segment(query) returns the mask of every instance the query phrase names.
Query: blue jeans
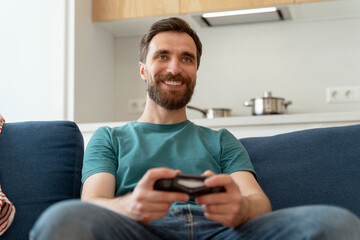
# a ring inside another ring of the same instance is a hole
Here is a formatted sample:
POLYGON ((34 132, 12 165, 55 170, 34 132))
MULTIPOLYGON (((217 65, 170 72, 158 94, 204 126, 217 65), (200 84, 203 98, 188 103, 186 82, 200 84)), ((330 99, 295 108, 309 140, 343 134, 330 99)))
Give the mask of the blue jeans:
POLYGON ((107 239, 111 240, 122 239, 149 239, 153 240, 160 239, 217 239, 221 240, 252 239, 256 240, 265 239, 288 239, 292 240, 301 239, 323 239, 350 240, 360 239, 360 220, 355 215, 344 209, 336 207, 317 205, 291 208, 275 211, 233 228, 224 227, 219 223, 207 220, 200 210, 186 206, 171 208, 168 215, 147 225, 143 225, 127 217, 96 205, 75 200, 71 200, 56 204, 45 211, 37 221, 30 234, 30 240, 73 240, 107 239))

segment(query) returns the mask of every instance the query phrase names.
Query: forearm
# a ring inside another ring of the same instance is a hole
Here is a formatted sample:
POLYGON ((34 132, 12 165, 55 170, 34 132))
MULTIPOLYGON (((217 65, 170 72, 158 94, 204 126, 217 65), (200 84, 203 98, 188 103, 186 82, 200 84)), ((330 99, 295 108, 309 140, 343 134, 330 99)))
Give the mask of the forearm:
POLYGON ((179 201, 188 201, 189 197, 187 194, 174 192, 155 191, 153 188, 155 181, 161 178, 173 178, 177 174, 176 170, 165 168, 156 168, 148 170, 138 183, 132 192, 122 196, 116 197, 114 196, 115 188, 115 178, 113 175, 106 173, 95 174, 89 177, 85 182, 83 186, 82 197, 82 201, 86 201, 103 207, 131 218, 136 221, 145 224, 149 223, 154 220, 162 218, 167 214, 172 203, 179 201))
POLYGON ((82 197, 81 200, 84 201, 92 203, 100 206, 118 213, 125 215, 127 215, 127 213, 126 208, 127 210, 126 203, 127 201, 130 196, 130 194, 128 194, 123 196, 117 197, 108 198, 104 197, 88 197, 86 198, 82 197))
POLYGON ((265 194, 257 193, 258 194, 253 194, 248 196, 244 196, 243 202, 244 201, 245 201, 246 213, 245 217, 244 222, 249 221, 260 216, 270 212, 272 211, 271 206, 271 204, 269 200, 265 194))

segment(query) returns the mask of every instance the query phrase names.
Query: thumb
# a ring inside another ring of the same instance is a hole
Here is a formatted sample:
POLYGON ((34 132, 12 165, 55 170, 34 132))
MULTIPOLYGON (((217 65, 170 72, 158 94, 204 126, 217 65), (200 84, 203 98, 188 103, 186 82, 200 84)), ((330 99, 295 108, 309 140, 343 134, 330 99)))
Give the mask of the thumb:
POLYGON ((157 180, 161 178, 173 178, 176 176, 177 172, 178 171, 167 168, 152 168, 154 169, 149 169, 145 174, 140 180, 137 185, 145 188, 152 189, 155 182, 157 180))
POLYGON ((213 176, 216 174, 210 170, 206 170, 203 174, 200 175, 205 176, 209 176, 207 177, 212 176, 213 176))

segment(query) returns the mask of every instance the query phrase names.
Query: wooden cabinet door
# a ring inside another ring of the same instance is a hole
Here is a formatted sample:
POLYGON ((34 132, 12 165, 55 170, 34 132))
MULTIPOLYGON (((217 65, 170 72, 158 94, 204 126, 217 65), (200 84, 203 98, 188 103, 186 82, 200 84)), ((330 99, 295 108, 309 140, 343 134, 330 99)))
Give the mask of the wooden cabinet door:
POLYGON ((93 21, 104 21, 126 19, 138 18, 147 17, 179 14, 179 0, 93 0, 93 21))
POLYGON ((263 7, 267 7, 285 4, 293 4, 295 0, 180 0, 180 13, 187 13, 200 12, 215 11, 228 10, 237 9, 250 8, 263 7))

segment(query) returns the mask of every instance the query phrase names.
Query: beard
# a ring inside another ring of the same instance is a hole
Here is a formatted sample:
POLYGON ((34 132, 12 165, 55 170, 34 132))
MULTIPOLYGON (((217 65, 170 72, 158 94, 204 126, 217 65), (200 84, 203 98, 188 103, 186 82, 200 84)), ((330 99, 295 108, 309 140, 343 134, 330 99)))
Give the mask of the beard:
POLYGON ((154 81, 148 81, 148 87, 147 89, 149 97, 157 104, 162 107, 169 110, 177 110, 182 108, 186 106, 190 101, 193 94, 196 83, 189 78, 184 77, 179 74, 175 75, 169 74, 166 75, 161 75, 155 76, 154 81), (165 90, 159 85, 163 82, 168 80, 180 81, 185 85, 185 89, 181 90, 174 91, 170 90, 165 90))

